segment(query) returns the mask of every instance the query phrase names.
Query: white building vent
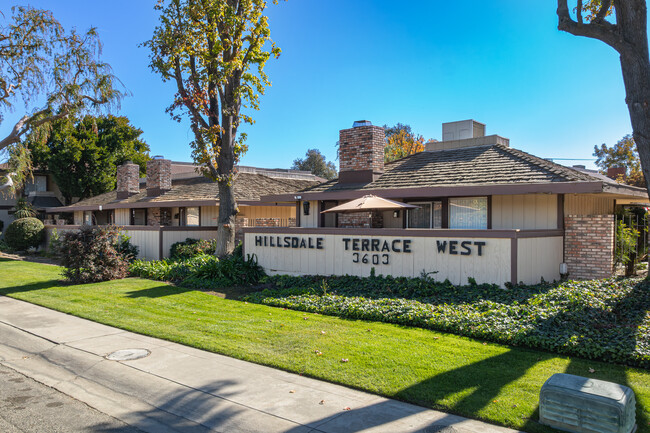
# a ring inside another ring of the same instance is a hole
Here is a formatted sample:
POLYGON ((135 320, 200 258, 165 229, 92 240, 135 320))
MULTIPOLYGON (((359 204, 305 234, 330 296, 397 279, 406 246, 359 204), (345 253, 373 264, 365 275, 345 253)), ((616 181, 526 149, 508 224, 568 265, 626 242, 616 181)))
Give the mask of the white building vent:
POLYGON ((614 383, 567 374, 558 373, 550 377, 542 387, 540 394, 540 423, 559 429, 571 432, 586 433, 630 433, 636 431, 635 414, 635 397, 633 391, 628 387, 614 383))
POLYGON ((444 123, 442 125, 442 141, 451 141, 475 138, 485 136, 485 124, 470 119, 468 120, 444 123))

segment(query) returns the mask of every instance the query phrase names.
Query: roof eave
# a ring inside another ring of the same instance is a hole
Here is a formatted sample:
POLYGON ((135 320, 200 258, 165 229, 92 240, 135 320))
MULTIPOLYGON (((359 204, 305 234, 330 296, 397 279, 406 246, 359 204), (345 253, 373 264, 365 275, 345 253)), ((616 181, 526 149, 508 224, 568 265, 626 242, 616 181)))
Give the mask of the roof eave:
POLYGON ((617 184, 617 185, 605 183, 603 187, 603 192, 611 194, 624 195, 648 198, 648 191, 644 188, 636 187, 627 185, 617 184))
POLYGON ((330 200, 335 199, 344 200, 355 199, 368 194, 374 194, 388 199, 457 196, 492 195, 505 195, 539 193, 557 194, 572 193, 603 193, 603 182, 599 181, 592 182, 557 182, 513 184, 466 185, 458 186, 422 187, 373 189, 357 189, 336 191, 314 192, 303 192, 288 194, 269 195, 261 197, 261 201, 270 202, 282 202, 302 200, 330 200))

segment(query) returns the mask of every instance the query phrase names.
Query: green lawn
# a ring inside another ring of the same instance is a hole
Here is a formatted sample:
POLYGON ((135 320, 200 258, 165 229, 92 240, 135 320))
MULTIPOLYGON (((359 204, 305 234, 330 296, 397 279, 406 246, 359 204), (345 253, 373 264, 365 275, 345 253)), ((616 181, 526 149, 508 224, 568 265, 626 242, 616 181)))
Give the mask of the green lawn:
POLYGON ((381 323, 347 320, 241 302, 148 280, 132 278, 96 284, 69 286, 60 284, 60 267, 0 259, 0 294, 23 300, 128 330, 337 383, 398 399, 531 432, 552 431, 538 424, 537 402, 541 385, 553 373, 564 372, 616 382, 629 386, 636 392, 639 432, 650 433, 650 371, 562 356, 531 350, 504 346, 432 331, 381 323))

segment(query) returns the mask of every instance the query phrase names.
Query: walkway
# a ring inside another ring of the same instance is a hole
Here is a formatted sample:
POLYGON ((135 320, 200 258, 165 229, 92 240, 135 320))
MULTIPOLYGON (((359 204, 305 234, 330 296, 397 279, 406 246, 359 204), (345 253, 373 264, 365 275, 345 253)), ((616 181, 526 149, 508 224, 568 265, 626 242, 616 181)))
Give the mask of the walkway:
POLYGON ((393 400, 173 343, 121 330, 9 298, 0 296, 0 364, 43 383, 127 424, 149 432, 284 432, 297 433, 416 432, 420 433, 447 432, 469 433, 514 432, 507 429, 393 400), (104 358, 111 352, 124 349, 147 349, 151 354, 141 359, 126 361, 114 361, 104 358))

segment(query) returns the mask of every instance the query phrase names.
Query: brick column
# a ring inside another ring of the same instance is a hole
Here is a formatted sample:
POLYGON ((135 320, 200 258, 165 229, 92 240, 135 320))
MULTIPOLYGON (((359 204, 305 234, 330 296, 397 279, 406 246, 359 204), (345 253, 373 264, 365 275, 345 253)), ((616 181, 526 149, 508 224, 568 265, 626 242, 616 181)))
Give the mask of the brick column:
POLYGON ((235 243, 236 245, 243 241, 244 240, 243 231, 242 229, 249 226, 249 222, 248 218, 244 217, 236 217, 235 220, 235 243))
POLYGON ((118 199, 124 199, 139 192, 139 166, 129 161, 124 164, 117 167, 117 176, 116 180, 117 184, 116 190, 118 199))
POLYGON ((570 279, 584 280, 589 279, 598 279, 610 277, 613 271, 614 253, 615 224, 613 215, 592 215, 586 216, 570 215, 565 217, 565 261, 567 265, 570 279))
POLYGON ((342 228, 372 228, 372 212, 356 212, 354 213, 340 213, 338 216, 338 226, 342 228))

